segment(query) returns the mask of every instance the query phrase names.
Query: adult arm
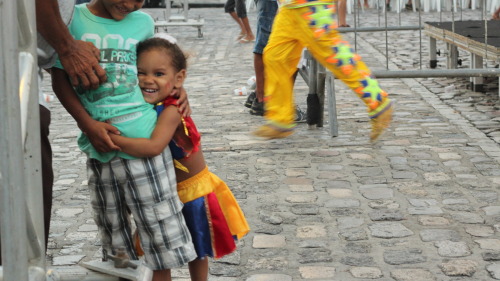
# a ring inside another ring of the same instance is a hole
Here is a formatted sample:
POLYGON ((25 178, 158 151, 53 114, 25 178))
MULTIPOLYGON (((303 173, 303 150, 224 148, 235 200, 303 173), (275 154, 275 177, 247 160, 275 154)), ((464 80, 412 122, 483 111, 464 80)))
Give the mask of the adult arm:
POLYGON ((106 81, 106 74, 99 64, 99 51, 92 43, 75 40, 71 35, 67 27, 61 17, 59 10, 58 1, 52 0, 36 0, 36 16, 37 30, 44 38, 55 50, 73 85, 76 86, 80 84, 85 88, 97 88, 101 82, 106 81))
POLYGON ((120 147, 123 152, 136 157, 153 157, 161 154, 171 140, 181 121, 181 117, 176 107, 177 106, 168 106, 161 112, 154 130, 150 138, 129 138, 118 135, 110 134, 112 141, 120 147))
POLYGON ((92 118, 81 104, 73 88, 69 82, 67 74, 64 70, 57 68, 51 68, 52 86, 54 92, 61 103, 72 117, 75 119, 80 129, 85 133, 96 150, 100 152, 107 152, 115 150, 120 150, 120 147, 114 144, 108 134, 108 132, 115 134, 119 134, 119 131, 113 126, 104 122, 100 122, 93 119, 92 118))

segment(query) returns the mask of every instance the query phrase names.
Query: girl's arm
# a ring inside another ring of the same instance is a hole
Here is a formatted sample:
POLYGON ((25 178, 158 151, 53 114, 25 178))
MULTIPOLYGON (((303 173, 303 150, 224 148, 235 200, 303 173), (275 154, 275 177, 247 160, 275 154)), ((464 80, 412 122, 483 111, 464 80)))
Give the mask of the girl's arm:
POLYGON ((75 120, 81 130, 85 133, 96 150, 100 152, 107 152, 115 150, 120 150, 120 148, 114 144, 108 136, 108 131, 119 135, 119 131, 112 125, 94 120, 88 113, 80 102, 71 84, 65 71, 55 67, 50 70, 52 81, 52 87, 54 92, 63 106, 64 106, 67 111, 75 120))
POLYGON ((129 138, 109 133, 112 141, 120 147, 122 151, 130 155, 141 158, 146 157, 153 157, 162 153, 168 145, 178 127, 181 122, 181 117, 176 106, 172 105, 165 108, 161 113, 159 117, 155 128, 150 138, 129 138))

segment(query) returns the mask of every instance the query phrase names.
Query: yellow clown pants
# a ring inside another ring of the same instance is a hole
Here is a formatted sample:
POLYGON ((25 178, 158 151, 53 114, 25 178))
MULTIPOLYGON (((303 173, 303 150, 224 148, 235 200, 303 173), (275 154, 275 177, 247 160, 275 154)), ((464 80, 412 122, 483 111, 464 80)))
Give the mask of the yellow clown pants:
POLYGON ((290 130, 294 128, 293 82, 293 74, 296 72, 303 48, 306 47, 315 59, 353 90, 367 105, 370 118, 374 118, 391 106, 391 102, 384 91, 379 87, 376 79, 372 76, 370 71, 351 47, 340 35, 336 30, 335 5, 323 4, 296 8, 282 7, 276 16, 268 43, 263 54, 265 70, 265 117, 269 125, 282 130, 290 130))

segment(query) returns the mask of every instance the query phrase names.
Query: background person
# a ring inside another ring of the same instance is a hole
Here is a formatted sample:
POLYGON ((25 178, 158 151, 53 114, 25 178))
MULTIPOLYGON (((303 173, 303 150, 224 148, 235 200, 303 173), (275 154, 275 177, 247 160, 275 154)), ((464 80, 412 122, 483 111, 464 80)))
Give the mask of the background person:
MULTIPOLYGON (((240 33, 237 39, 240 43, 247 43, 252 42, 256 39, 252 31, 248 20, 246 8, 245 0, 227 0, 224 7, 226 13, 229 13, 232 18, 237 22, 240 28, 240 33)), ((250 0, 248 1, 254 1, 250 0)))

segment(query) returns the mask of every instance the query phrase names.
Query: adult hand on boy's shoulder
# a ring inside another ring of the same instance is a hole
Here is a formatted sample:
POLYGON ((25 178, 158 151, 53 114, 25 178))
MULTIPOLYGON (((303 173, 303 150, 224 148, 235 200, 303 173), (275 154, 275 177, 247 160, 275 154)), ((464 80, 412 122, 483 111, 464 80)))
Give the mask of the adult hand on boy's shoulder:
POLYGON ((177 98, 177 105, 179 113, 184 117, 188 117, 192 114, 191 108, 189 104, 187 93, 183 87, 179 88, 172 91, 171 96, 173 96, 177 98))
POLYGON ((78 40, 73 40, 74 46, 67 48, 67 51, 63 53, 59 53, 59 58, 64 68, 68 75, 73 86, 81 85, 83 88, 88 89, 90 88, 95 89, 102 83, 107 80, 106 73, 99 64, 100 52, 91 42, 86 42, 78 40))
POLYGON ((121 151, 120 147, 114 144, 109 135, 109 133, 119 135, 120 133, 117 128, 110 124, 93 120, 92 124, 83 125, 79 124, 79 126, 82 131, 88 138, 91 143, 96 150, 101 153, 113 151, 121 151))

